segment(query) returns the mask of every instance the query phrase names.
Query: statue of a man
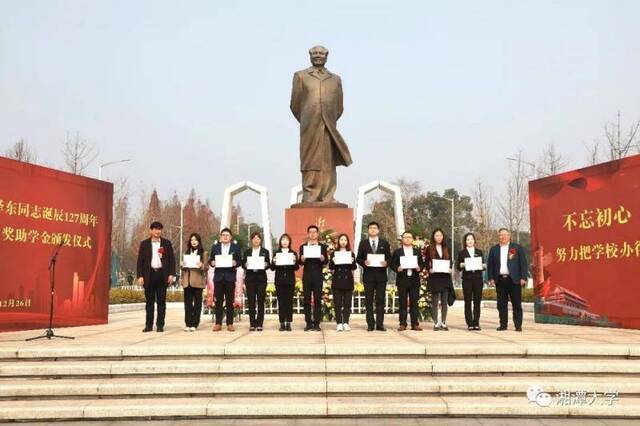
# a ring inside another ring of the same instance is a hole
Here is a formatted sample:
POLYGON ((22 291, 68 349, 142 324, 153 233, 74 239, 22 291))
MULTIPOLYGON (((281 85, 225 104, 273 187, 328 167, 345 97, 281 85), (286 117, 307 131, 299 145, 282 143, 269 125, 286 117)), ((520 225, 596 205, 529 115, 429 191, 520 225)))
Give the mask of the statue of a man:
POLYGON ((336 167, 341 165, 348 166, 352 163, 350 152, 344 140, 337 129, 337 121, 343 113, 343 97, 341 77, 328 71, 325 67, 329 51, 323 46, 314 46, 309 51, 312 67, 294 73, 290 109, 300 124, 300 164, 302 175, 303 203, 324 204, 336 204, 334 196, 337 182, 336 167))

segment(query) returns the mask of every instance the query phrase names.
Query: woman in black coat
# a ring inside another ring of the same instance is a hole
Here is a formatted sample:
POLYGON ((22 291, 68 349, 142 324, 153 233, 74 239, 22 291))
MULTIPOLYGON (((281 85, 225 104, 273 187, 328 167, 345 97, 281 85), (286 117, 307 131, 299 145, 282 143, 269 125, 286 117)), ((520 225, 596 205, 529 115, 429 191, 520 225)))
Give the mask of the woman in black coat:
POLYGON ((448 308, 448 297, 450 293, 454 291, 451 273, 453 264, 451 254, 447 246, 443 230, 438 228, 433 231, 430 244, 427 250, 427 256, 426 260, 429 270, 427 281, 428 290, 431 292, 432 316, 434 323, 434 331, 442 330, 448 331, 446 320, 448 308), (433 264, 436 259, 449 261, 449 272, 433 272, 433 264), (441 320, 438 322, 438 308, 440 304, 441 320))
POLYGON ((479 322, 481 302, 483 286, 483 270, 487 268, 484 262, 483 252, 479 249, 475 248, 475 237, 473 233, 468 233, 464 236, 463 243, 464 249, 459 252, 457 260, 457 266, 458 270, 462 271, 462 283, 465 307, 465 319, 469 330, 480 330, 479 322), (465 259, 477 257, 481 258, 482 269, 478 270, 467 271, 465 267, 465 259))
POLYGON ((279 238, 279 247, 274 253, 270 268, 275 271, 275 283, 278 306, 278 312, 280 324, 279 331, 292 331, 291 325, 293 313, 293 297, 296 279, 295 272, 299 269, 298 256, 291 248, 291 237, 285 233, 279 238), (278 253, 292 253, 294 258, 293 265, 276 265, 276 260, 278 253))
POLYGON ((262 235, 257 231, 252 233, 250 238, 251 248, 247 249, 243 256, 242 265, 245 270, 245 285, 249 308, 250 331, 263 331, 267 278, 266 271, 270 266, 270 254, 268 250, 262 246, 262 235), (253 270, 249 268, 248 263, 250 257, 258 258, 261 257, 265 260, 263 265, 254 265, 263 268, 253 270))
POLYGON ((332 286, 333 298, 337 327, 337 331, 350 331, 349 320, 351 309, 351 304, 354 287, 354 281, 353 272, 357 267, 355 254, 351 250, 350 242, 347 234, 342 234, 338 237, 336 251, 351 252, 351 262, 346 264, 335 264, 335 252, 330 255, 329 269, 332 271, 332 286))

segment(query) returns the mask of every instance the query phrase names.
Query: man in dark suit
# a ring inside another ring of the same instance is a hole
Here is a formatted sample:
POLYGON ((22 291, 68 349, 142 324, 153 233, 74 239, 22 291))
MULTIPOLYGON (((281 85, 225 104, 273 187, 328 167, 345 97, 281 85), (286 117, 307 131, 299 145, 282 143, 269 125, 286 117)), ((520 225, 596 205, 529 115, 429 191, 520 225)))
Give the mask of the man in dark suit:
POLYGON ((363 269, 363 280, 365 291, 366 318, 369 332, 375 330, 386 331, 384 324, 384 314, 387 279, 387 267, 391 257, 390 246, 386 240, 379 238, 379 226, 377 222, 370 222, 368 225, 368 238, 359 242, 357 262, 363 269), (384 260, 381 267, 371 266, 367 258, 369 254, 380 254, 384 255, 384 260), (376 312, 374 319, 373 306, 375 298, 376 312))
POLYGON ((232 233, 229 228, 225 228, 220 231, 220 241, 214 243, 210 252, 210 266, 215 268, 214 273, 215 319, 216 322, 213 328, 214 333, 220 331, 222 327, 223 307, 223 301, 225 304, 227 331, 236 331, 233 325, 234 313, 234 303, 236 276, 236 268, 241 265, 242 260, 241 249, 239 245, 232 241, 232 233), (216 257, 222 255, 232 255, 232 266, 216 267, 216 257))
POLYGON ((305 330, 321 331, 320 324, 322 317, 321 307, 322 299, 322 290, 324 282, 323 272, 323 268, 326 264, 328 258, 326 245, 319 242, 319 228, 315 225, 311 225, 307 228, 308 238, 306 244, 301 245, 299 251, 299 264, 304 266, 302 280, 303 284, 304 306, 305 319, 306 323, 305 330), (305 246, 315 246, 320 245, 320 258, 305 258, 305 246), (311 297, 313 294, 314 305, 312 311, 311 304, 311 297))
POLYGON ((521 332, 523 316, 521 302, 521 288, 527 284, 528 276, 528 264, 524 250, 520 245, 510 241, 510 232, 505 228, 501 228, 498 235, 499 243, 491 248, 487 260, 487 264, 489 284, 496 287, 497 302, 500 324, 497 331, 503 331, 507 329, 508 317, 508 299, 512 301, 513 319, 516 331, 521 332))
POLYGON ((137 262, 137 285, 144 286, 146 306, 146 319, 145 328, 141 331, 146 332, 152 331, 155 304, 157 304, 156 332, 163 332, 165 321, 167 285, 173 283, 175 279, 176 269, 174 252, 170 241, 161 237, 163 225, 156 221, 150 224, 150 237, 140 243, 137 262))
POLYGON ((257 230, 251 234, 251 247, 245 251, 242 265, 245 270, 245 286, 249 309, 250 327, 249 331, 263 331, 267 278, 266 270, 270 264, 270 254, 268 250, 262 246, 262 235, 257 230), (248 263, 250 257, 264 257, 264 264, 261 269, 249 270, 248 263), (257 303, 257 313, 256 310, 256 301, 257 303))
POLYGON ((411 330, 421 331, 418 318, 418 301, 420 293, 420 272, 424 269, 425 265, 419 249, 413 246, 414 237, 412 232, 406 230, 402 235, 402 246, 394 251, 391 261, 391 269, 397 272, 396 283, 399 299, 399 326, 398 331, 405 331, 407 328, 407 297, 409 298, 411 326, 411 330), (405 269, 401 267, 401 257, 405 256, 415 256, 417 261, 417 268, 411 268, 405 269))

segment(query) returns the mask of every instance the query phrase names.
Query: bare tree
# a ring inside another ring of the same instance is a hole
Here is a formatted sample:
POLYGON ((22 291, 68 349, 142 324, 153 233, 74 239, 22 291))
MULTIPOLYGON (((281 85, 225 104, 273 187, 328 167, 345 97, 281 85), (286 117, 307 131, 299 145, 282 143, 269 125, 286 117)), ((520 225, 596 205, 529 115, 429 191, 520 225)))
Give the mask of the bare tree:
POLYGON ((475 231, 476 238, 476 242, 479 247, 489 247, 494 238, 495 213, 493 208, 494 200, 492 189, 485 184, 481 179, 477 179, 472 195, 474 210, 474 216, 478 225, 475 231))
POLYGON ((598 164, 601 160, 601 146, 599 140, 594 140, 591 144, 583 143, 587 151, 587 159, 588 165, 593 165, 598 164))
POLYGON ((621 114, 618 110, 617 117, 617 122, 613 123, 605 123, 604 128, 606 137, 609 147, 609 160, 615 160, 627 157, 633 148, 638 149, 640 142, 637 137, 640 126, 640 120, 632 123, 628 131, 625 135, 622 135, 621 126, 621 114))
POLYGON ((565 169, 567 162, 559 151, 554 143, 550 143, 544 150, 538 162, 537 173, 537 177, 542 177, 554 175, 560 173, 565 169))
POLYGON ((85 139, 81 137, 79 133, 76 133, 75 138, 68 134, 63 149, 64 160, 67 170, 75 174, 83 175, 89 166, 97 157, 98 153, 94 146, 85 139))
POLYGON ((500 218, 506 227, 516 234, 516 241, 519 241, 519 233, 524 225, 526 227, 528 216, 528 181, 522 158, 522 152, 520 149, 515 158, 517 159, 510 166, 510 171, 505 191, 498 203, 498 211, 500 218))
POLYGON ((13 146, 5 151, 6 157, 16 160, 29 163, 34 163, 38 160, 35 152, 33 148, 26 143, 24 139, 19 139, 13 146))

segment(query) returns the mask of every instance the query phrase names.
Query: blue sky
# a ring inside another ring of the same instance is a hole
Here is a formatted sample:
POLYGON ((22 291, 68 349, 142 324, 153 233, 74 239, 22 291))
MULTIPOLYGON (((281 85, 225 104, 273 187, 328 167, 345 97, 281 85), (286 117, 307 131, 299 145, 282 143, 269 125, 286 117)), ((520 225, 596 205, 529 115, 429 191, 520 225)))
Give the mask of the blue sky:
MULTIPOLYGON (((342 76, 345 94, 345 112, 338 125, 352 152, 354 165, 339 169, 338 198, 354 206, 357 187, 374 179, 394 180, 401 177, 417 180, 429 191, 453 187, 468 193, 479 177, 500 193, 509 166, 504 158, 523 148, 525 159, 535 160, 548 143, 555 142, 574 168, 586 165, 584 144, 603 137, 603 124, 621 110, 624 122, 640 119, 640 40, 638 28, 640 1, 271 1, 218 2, 204 1, 0 1, 0 148, 4 150, 22 137, 36 149, 40 160, 52 166, 62 166, 61 146, 68 131, 79 132, 100 149, 100 162, 133 157, 134 162, 105 169, 105 177, 129 176, 133 190, 157 187, 163 197, 175 189, 183 196, 192 188, 212 201, 218 215, 224 186, 249 179, 270 189, 274 232, 281 232, 290 187, 298 183, 298 125, 288 109, 292 74, 308 66, 307 48, 321 43, 330 49, 328 68, 342 76)), ((249 217, 258 220, 257 200, 247 195, 239 198, 249 217)), ((89 173, 97 175, 97 163, 89 173)))

